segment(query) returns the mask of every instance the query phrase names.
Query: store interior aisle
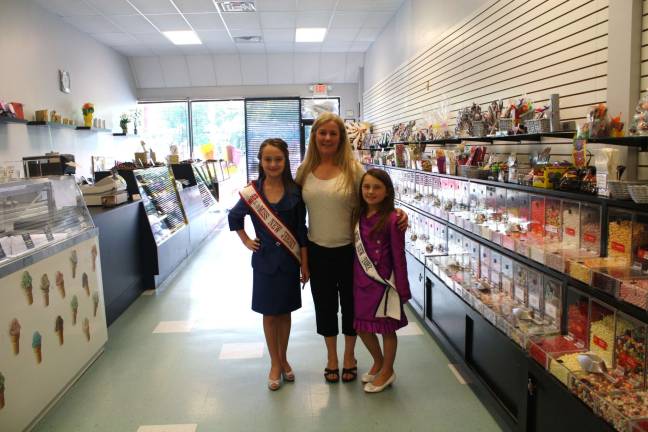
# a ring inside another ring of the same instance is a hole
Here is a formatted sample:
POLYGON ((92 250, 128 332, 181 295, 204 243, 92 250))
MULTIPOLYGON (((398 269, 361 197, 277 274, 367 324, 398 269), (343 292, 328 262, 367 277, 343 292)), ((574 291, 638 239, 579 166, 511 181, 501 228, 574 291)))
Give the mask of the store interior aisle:
MULTIPOLYGON (((396 367, 398 380, 393 387, 379 394, 365 395, 360 382, 331 384, 324 383, 325 350, 321 338, 315 332, 313 307, 308 286, 303 292, 303 307, 293 315, 293 328, 289 349, 289 359, 297 376, 295 384, 286 384, 276 393, 265 388, 270 359, 265 348, 260 316, 250 310, 251 276, 248 253, 240 244, 237 237, 224 226, 201 247, 162 291, 145 293, 109 328, 109 339, 105 352, 37 426, 36 431, 184 432, 231 431, 422 431, 499 431, 499 427, 467 385, 461 383, 448 365, 449 361, 429 335, 415 322, 401 331, 396 367)), ((368 353, 359 342, 357 352, 360 374, 370 365, 368 353)))

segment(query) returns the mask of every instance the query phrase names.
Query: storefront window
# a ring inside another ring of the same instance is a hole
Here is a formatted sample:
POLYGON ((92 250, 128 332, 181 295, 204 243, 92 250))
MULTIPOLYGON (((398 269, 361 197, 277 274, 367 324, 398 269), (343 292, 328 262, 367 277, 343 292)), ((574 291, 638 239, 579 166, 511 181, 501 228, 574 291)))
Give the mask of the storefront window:
POLYGON ((147 148, 151 148, 156 154, 157 160, 162 161, 167 155, 171 154, 171 146, 176 145, 181 160, 190 158, 190 151, 188 127, 188 102, 162 102, 160 103, 142 103, 138 106, 142 112, 141 121, 141 126, 139 126, 141 139, 146 142, 147 148))

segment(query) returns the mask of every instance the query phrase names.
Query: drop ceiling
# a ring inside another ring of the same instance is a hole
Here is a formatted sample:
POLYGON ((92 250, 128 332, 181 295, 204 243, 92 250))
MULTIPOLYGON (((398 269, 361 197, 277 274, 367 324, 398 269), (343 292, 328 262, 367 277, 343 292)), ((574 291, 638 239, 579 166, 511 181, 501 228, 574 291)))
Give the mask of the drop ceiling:
POLYGON ((255 0, 256 12, 240 13, 219 13, 212 0, 34 0, 51 12, 61 17, 64 21, 101 42, 128 56, 154 56, 208 54, 328 53, 361 53, 366 51, 400 6, 404 0, 255 0), (176 46, 164 37, 162 31, 195 30, 202 41, 203 45, 176 46), (321 43, 294 43, 296 27, 324 27, 328 29, 325 40, 321 43), (234 43, 235 36, 262 36, 263 43, 234 43))
POLYGON ((127 56, 137 88, 172 88, 221 86, 310 84, 318 82, 332 83, 357 83, 365 52, 398 10, 404 0, 254 0, 256 12, 236 13, 220 13, 212 0, 33 0, 62 19, 66 23, 91 36, 101 43, 127 56), (295 43, 295 31, 297 27, 324 27, 328 29, 325 39, 322 43, 295 43), (202 41, 201 45, 175 46, 161 32, 194 30, 202 41), (236 36, 261 36, 262 43, 234 43, 236 36))

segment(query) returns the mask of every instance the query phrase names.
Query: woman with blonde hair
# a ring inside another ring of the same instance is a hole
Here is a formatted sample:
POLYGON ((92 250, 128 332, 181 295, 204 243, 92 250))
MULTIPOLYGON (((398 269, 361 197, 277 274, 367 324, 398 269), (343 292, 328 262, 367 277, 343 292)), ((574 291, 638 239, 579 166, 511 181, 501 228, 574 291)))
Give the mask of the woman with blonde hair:
MULTIPOLYGON (((296 181, 302 188, 302 196, 307 208, 308 218, 308 260, 310 268, 311 287, 316 315, 317 332, 324 337, 328 356, 324 375, 327 382, 336 383, 342 378, 343 383, 353 381, 357 378, 357 362, 355 358, 355 346, 357 335, 354 329, 353 276, 354 251, 352 225, 353 215, 359 204, 359 186, 364 171, 361 164, 355 159, 342 119, 333 113, 323 113, 315 121, 311 129, 308 148, 303 162, 297 170, 296 181), (338 318, 338 304, 341 308, 342 320, 342 332, 345 338, 342 374, 340 372, 337 352, 338 318)), ((407 226, 407 218, 404 212, 399 212, 399 227, 407 226)))

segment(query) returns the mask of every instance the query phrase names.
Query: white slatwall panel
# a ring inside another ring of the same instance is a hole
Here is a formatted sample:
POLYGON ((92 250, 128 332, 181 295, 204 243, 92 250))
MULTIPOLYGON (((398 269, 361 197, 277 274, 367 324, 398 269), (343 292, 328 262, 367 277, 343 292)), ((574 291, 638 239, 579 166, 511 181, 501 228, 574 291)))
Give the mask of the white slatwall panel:
POLYGON ((397 69, 393 74, 366 91, 364 95, 364 118, 373 123, 378 131, 390 128, 393 124, 422 118, 422 113, 431 109, 438 103, 446 99, 450 101, 452 126, 459 109, 472 103, 487 104, 494 100, 514 98, 527 94, 535 103, 547 102, 550 93, 559 93, 561 97, 561 119, 583 121, 589 105, 606 101, 607 79, 607 66, 608 0, 493 0, 489 6, 456 27, 428 49, 397 69))
POLYGON ((642 30, 642 37, 641 60, 641 96, 644 96, 648 91, 648 0, 644 0, 643 3, 642 30))

